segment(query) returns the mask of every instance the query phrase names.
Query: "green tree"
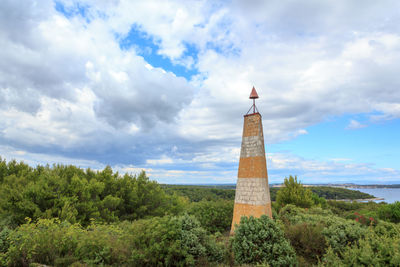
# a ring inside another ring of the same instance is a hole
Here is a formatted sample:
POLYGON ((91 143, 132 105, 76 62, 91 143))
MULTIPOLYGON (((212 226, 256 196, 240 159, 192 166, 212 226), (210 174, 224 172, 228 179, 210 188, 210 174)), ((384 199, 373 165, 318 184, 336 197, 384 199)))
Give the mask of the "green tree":
POLYGON ((47 166, 39 166, 32 168, 21 162, 11 161, 7 163, 0 159, 0 224, 6 224, 13 228, 24 223, 26 217, 36 220, 40 218, 59 218, 73 223, 77 222, 84 226, 89 225, 92 219, 104 222, 115 222, 121 220, 133 220, 153 216, 176 215, 185 209, 187 202, 184 197, 180 197, 175 194, 166 194, 162 187, 155 181, 150 181, 144 171, 138 175, 125 174, 122 178, 116 171, 115 174, 109 166, 103 170, 95 172, 89 169, 85 170, 73 166, 55 165, 51 167, 47 166))
POLYGON ((314 202, 312 196, 312 191, 304 187, 301 183, 297 181, 297 176, 291 176, 290 174, 289 178, 285 178, 284 182, 284 186, 278 191, 276 200, 279 206, 282 207, 288 204, 293 204, 300 207, 304 208, 308 208, 312 206, 314 202))
POLYGON ((196 217, 200 222, 202 226, 207 230, 212 233, 218 232, 222 233, 228 231, 231 226, 233 214, 233 201, 225 200, 221 200, 217 201, 203 201, 192 203, 188 212, 196 217))
POLYGON ((236 229, 232 244, 235 260, 240 264, 247 264, 266 263, 272 266, 293 266, 296 262, 296 256, 294 251, 289 242, 285 237, 283 232, 275 221, 264 215, 259 218, 249 217, 242 217, 240 224, 236 229))
POLYGON ((379 217, 380 218, 384 220, 396 223, 399 223, 400 221, 400 202, 398 201, 394 202, 396 203, 384 205, 380 207, 378 211, 379 217))

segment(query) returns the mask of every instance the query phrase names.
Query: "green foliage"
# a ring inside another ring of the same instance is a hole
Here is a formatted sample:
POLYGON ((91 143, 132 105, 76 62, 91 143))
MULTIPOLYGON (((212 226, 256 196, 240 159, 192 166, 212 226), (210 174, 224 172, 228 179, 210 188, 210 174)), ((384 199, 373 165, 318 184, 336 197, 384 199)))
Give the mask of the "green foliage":
POLYGON ((323 236, 322 232, 325 226, 319 223, 314 225, 305 222, 293 225, 287 225, 285 229, 285 235, 289 240, 293 248, 295 249, 297 257, 304 258, 305 262, 313 264, 317 264, 322 257, 325 253, 327 247, 324 235, 323 236))
POLYGON ((328 201, 328 205, 333 212, 339 216, 345 218, 359 221, 362 224, 368 225, 372 224, 376 224, 378 220, 384 220, 390 222, 400 222, 400 202, 396 202, 392 204, 370 202, 366 203, 353 202, 335 201, 328 201))
POLYGON ((295 265, 296 259, 295 253, 289 242, 285 237, 283 231, 279 228, 278 224, 267 216, 264 215, 259 218, 249 217, 251 218, 243 217, 242 216, 240 224, 236 229, 232 244, 236 262, 241 264, 245 263, 249 264, 266 263, 272 266, 290 266, 295 265))
POLYGON ((345 246, 340 252, 335 252, 335 249, 329 249, 323 260, 323 264, 326 266, 400 266, 400 235, 392 236, 378 234, 371 228, 369 228, 364 237, 360 238, 358 242, 349 246, 345 246))
POLYGON ((227 187, 223 186, 209 186, 187 185, 162 185, 163 189, 169 194, 175 194, 186 197, 192 202, 198 202, 203 200, 206 201, 233 200, 234 200, 235 196, 235 192, 234 188, 227 187))
POLYGON ((339 215, 343 214, 343 212, 354 211, 361 209, 364 203, 357 202, 335 201, 330 200, 328 203, 329 208, 336 214, 339 215))
POLYGON ((391 204, 387 204, 380 207, 378 211, 379 217, 380 218, 384 220, 396 223, 399 223, 400 221, 400 202, 398 201, 394 202, 396 203, 391 204))
POLYGON ((188 212, 196 217, 205 229, 212 233, 218 232, 223 233, 229 230, 231 226, 233 214, 233 201, 225 200, 218 201, 202 201, 191 204, 188 212))
POLYGON ((132 225, 131 231, 136 233, 133 240, 134 248, 131 258, 133 266, 155 266, 159 265, 166 266, 193 266, 201 260, 205 258, 211 261, 220 261, 223 257, 223 251, 206 235, 206 231, 200 227, 200 223, 193 217, 188 215, 184 215, 179 217, 172 217, 154 218, 147 220, 142 220, 132 225))
MULTIPOLYGON (((202 200, 212 201, 225 200, 234 200, 235 194, 235 185, 204 185, 206 186, 198 185, 164 185, 161 187, 169 194, 175 193, 181 196, 187 197, 191 202, 198 202, 202 200)), ((364 199, 373 198, 374 196, 355 190, 353 190, 342 188, 319 186, 315 186, 307 188, 313 192, 312 198, 316 204, 324 206, 325 199, 364 199)), ((277 192, 278 192, 280 188, 270 186, 270 195, 271 201, 276 201, 277 192)))
POLYGON ((322 258, 325 265, 332 266, 387 265, 398 266, 400 229, 400 212, 400 202, 388 204, 327 201, 323 198, 364 198, 359 192, 340 188, 318 187, 305 188, 292 176, 286 179, 284 188, 271 188, 272 201, 277 191, 278 202, 272 203, 275 222, 264 216, 258 219, 244 218, 231 242, 225 233, 230 229, 233 210, 234 186, 161 186, 147 177, 144 172, 138 175, 120 175, 108 167, 101 171, 84 170, 76 167, 59 165, 30 167, 22 162, 7 161, 0 159, 0 266, 39 266, 43 264, 54 266, 203 266, 219 263, 232 266, 235 262, 262 266, 293 265, 314 265, 322 258), (188 213, 179 216, 184 210, 188 213), (294 250, 297 254, 297 263, 294 250))
POLYGON ((76 247, 77 241, 75 236, 77 232, 81 231, 80 227, 76 225, 72 225, 66 222, 62 223, 58 220, 54 219, 41 219, 36 223, 32 223, 29 219, 26 224, 24 224, 19 227, 9 235, 10 246, 6 254, 8 265, 13 266, 26 266, 34 262, 53 265, 56 259, 68 255, 72 254, 76 247))
MULTIPOLYGON (((316 207, 308 209, 304 209, 291 205, 287 205, 279 212, 279 217, 285 225, 285 233, 296 251, 298 256, 305 261, 307 266, 314 264, 321 259, 328 245, 334 253, 341 253, 346 247, 357 243, 360 238, 365 234, 367 228, 354 220, 348 220, 334 215, 332 212, 316 207)), ((391 231, 388 226, 384 224, 380 232, 391 231)))
POLYGON ((360 199, 370 199, 375 197, 371 195, 357 190, 352 190, 344 188, 333 187, 321 186, 314 186, 308 188, 314 193, 320 197, 327 199, 334 200, 338 200, 347 199, 351 200, 360 199))
POLYGON ((345 220, 341 218, 337 218, 336 224, 335 222, 327 226, 322 232, 326 239, 329 246, 336 252, 341 252, 345 247, 349 245, 356 244, 361 237, 366 233, 366 229, 362 227, 359 223, 355 222, 356 221, 345 220))
POLYGON ((7 164, 0 160, 0 219, 0 223, 6 221, 8 225, 15 227, 23 223, 26 217, 35 220, 39 218, 59 218, 73 223, 77 222, 85 226, 90 224, 91 219, 106 222, 114 222, 122 220, 133 220, 153 216, 162 216, 166 214, 177 214, 183 211, 187 204, 185 199, 174 194, 170 195, 165 193, 163 189, 154 181, 150 181, 143 171, 137 176, 125 174, 122 178, 118 173, 114 173, 109 166, 101 171, 95 172, 89 169, 85 170, 72 166, 55 165, 51 168, 40 166, 32 168, 25 164, 11 161, 7 164))
POLYGON ((378 222, 374 228, 375 233, 380 236, 384 236, 393 237, 400 236, 400 224, 388 223, 390 222, 382 221, 382 220, 378 222))
POLYGON ((314 202, 312 198, 312 194, 311 190, 305 188, 301 183, 297 181, 297 176, 293 177, 294 176, 289 176, 289 178, 285 178, 283 187, 281 187, 277 194, 277 198, 276 201, 280 207, 282 207, 288 204, 292 204, 300 207, 307 208, 311 207, 314 202))
POLYGON ((328 204, 327 205, 327 200, 325 198, 321 197, 320 198, 317 194, 313 193, 312 194, 312 198, 314 205, 318 206, 322 208, 326 208, 328 204))
POLYGON ((107 225, 93 223, 84 230, 78 225, 60 221, 56 219, 41 219, 34 223, 29 221, 8 234, 10 244, 8 250, 0 259, 9 266, 28 266, 34 263, 59 266, 68 266, 72 264, 85 264, 91 266, 105 265, 120 266, 192 266, 201 263, 206 264, 210 261, 222 261, 224 252, 222 248, 210 237, 195 218, 187 215, 176 217, 167 216, 122 223, 107 225))
MULTIPOLYGON (((290 225, 304 224, 305 223, 311 226, 319 227, 319 225, 323 227, 322 233, 328 245, 332 247, 335 252, 338 252, 348 245, 356 243, 360 237, 365 234, 366 228, 354 220, 348 220, 334 215, 329 211, 324 210, 320 208, 302 209, 292 205, 288 205, 282 209, 279 216, 286 226, 286 229, 291 229, 290 225)), ((315 245, 319 246, 322 244, 317 244, 315 245)))
POLYGON ((4 227, 0 232, 0 253, 6 253, 10 245, 8 238, 9 234, 13 231, 8 228, 9 227, 4 227))
MULTIPOLYGON (((1 229, 0 234, 0 266, 6 266, 7 264, 6 258, 6 254, 10 246, 10 241, 8 237, 13 232, 8 227, 4 227, 3 229, 0 228, 1 229)), ((0 163, 1 165, 1 161, 0 163)))
POLYGON ((326 227, 339 221, 343 221, 344 219, 334 216, 330 210, 326 210, 319 207, 315 207, 308 209, 303 209, 290 204, 282 208, 279 214, 279 219, 286 225, 293 224, 307 223, 313 225, 322 224, 326 227))

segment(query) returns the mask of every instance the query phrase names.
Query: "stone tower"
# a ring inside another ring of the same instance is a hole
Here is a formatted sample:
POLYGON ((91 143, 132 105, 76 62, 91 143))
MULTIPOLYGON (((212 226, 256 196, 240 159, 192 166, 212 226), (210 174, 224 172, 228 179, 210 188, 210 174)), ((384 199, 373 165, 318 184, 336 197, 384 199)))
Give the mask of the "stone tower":
POLYGON ((235 225, 240 223, 240 217, 245 216, 259 217, 262 215, 267 215, 272 218, 271 205, 265 154, 263 131, 262 122, 262 118, 255 105, 255 100, 258 96, 254 86, 249 99, 253 99, 253 104, 246 115, 244 115, 244 122, 241 149, 236 188, 234 208, 231 230, 231 234, 234 234, 235 225))

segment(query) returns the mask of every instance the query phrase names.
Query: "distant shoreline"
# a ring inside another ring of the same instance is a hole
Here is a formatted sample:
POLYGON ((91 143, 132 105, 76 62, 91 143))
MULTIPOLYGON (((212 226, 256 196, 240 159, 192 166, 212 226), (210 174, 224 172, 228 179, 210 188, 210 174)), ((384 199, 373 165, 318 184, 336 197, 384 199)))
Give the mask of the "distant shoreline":
POLYGON ((338 200, 332 199, 327 199, 330 200, 340 201, 351 202, 355 201, 358 202, 362 202, 377 201, 381 201, 385 200, 385 198, 377 197, 373 198, 363 199, 336 199, 338 200))

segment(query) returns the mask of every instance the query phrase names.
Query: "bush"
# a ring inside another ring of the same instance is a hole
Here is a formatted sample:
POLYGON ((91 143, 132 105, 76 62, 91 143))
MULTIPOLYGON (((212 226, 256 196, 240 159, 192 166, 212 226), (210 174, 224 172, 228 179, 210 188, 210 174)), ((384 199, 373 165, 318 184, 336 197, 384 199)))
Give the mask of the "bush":
POLYGON ((302 184, 297 181, 297 176, 293 177, 294 176, 289 176, 289 178, 285 178, 283 187, 281 187, 277 193, 276 201, 280 207, 282 207, 288 204, 292 204, 300 207, 307 208, 311 207, 314 203, 311 190, 304 188, 302 184))
POLYGON ((224 256, 223 248, 217 244, 205 231, 194 217, 187 215, 176 217, 166 216, 132 222, 125 222, 117 224, 97 224, 93 222, 86 230, 75 224, 73 225, 67 222, 61 222, 57 219, 42 219, 35 223, 29 221, 8 234, 9 247, 6 253, 0 253, 0 260, 1 266, 7 265, 12 266, 28 266, 35 263, 56 266, 69 266, 73 264, 85 264, 91 266, 103 265, 120 266, 192 266, 197 264, 201 265, 221 261, 224 256))
POLYGON ((390 223, 382 220, 378 222, 374 229, 377 235, 382 236, 387 235, 385 236, 392 237, 400 236, 400 225, 398 224, 390 223))
POLYGON ((366 233, 366 229, 360 226, 360 224, 354 221, 345 220, 340 218, 337 218, 336 222, 329 225, 322 232, 326 239, 328 244, 332 248, 334 252, 341 252, 345 247, 349 245, 356 244, 361 237, 366 233))
POLYGON ((325 238, 322 232, 325 227, 321 224, 312 225, 307 223, 299 223, 301 224, 291 225, 287 226, 285 230, 285 236, 289 239, 292 246, 295 250, 297 256, 305 259, 307 263, 312 264, 317 264, 322 257, 325 253, 327 247, 325 238))
POLYGON ((399 223, 400 221, 400 202, 398 201, 394 202, 396 203, 391 204, 387 204, 380 207, 378 211, 379 217, 380 218, 387 221, 395 223, 399 223))
POLYGON ((375 233, 371 227, 364 237, 359 240, 359 242, 344 247, 340 253, 335 253, 335 249, 328 249, 328 251, 324 258, 323 262, 325 266, 400 266, 400 236, 398 235, 391 237, 387 235, 380 236, 375 233))
POLYGON ((9 235, 10 246, 6 254, 8 265, 15 266, 27 266, 35 262, 45 264, 54 265, 56 259, 68 255, 72 255, 76 248, 78 242, 75 235, 81 231, 80 227, 76 225, 72 225, 66 222, 62 223, 56 219, 40 219, 37 223, 33 223, 29 220, 27 223, 20 226, 9 235))
POLYGON ((192 266, 201 261, 220 261, 224 258, 222 248, 218 247, 212 239, 206 235, 206 231, 200 227, 200 223, 192 216, 186 214, 179 217, 171 217, 167 216, 162 218, 154 218, 147 220, 142 220, 133 224, 130 230, 133 234, 133 251, 131 257, 131 264, 135 266, 192 266))
POLYGON ((330 210, 325 210, 318 207, 314 207, 309 209, 303 209, 290 204, 282 208, 279 214, 280 219, 287 225, 290 224, 306 223, 314 225, 318 224, 329 225, 335 223, 338 219, 341 220, 343 219, 334 216, 330 210))
POLYGON ((285 237, 283 231, 279 228, 278 224, 267 216, 264 215, 259 218, 249 217, 242 217, 239 225, 235 230, 235 234, 233 238, 232 244, 235 260, 240 264, 248 263, 246 264, 266 263, 272 266, 286 266, 295 265, 296 261, 295 253, 289 242, 285 237))
POLYGON ((229 230, 231 226, 233 214, 233 201, 227 201, 222 200, 218 201, 203 201, 195 203, 192 203, 188 212, 196 217, 205 229, 212 233, 220 232, 221 233, 225 232, 229 230))

